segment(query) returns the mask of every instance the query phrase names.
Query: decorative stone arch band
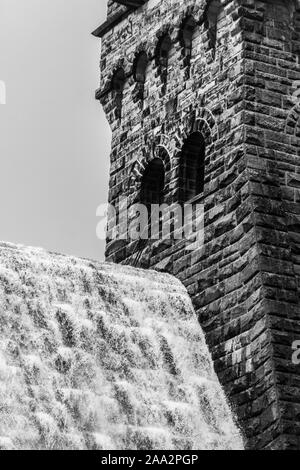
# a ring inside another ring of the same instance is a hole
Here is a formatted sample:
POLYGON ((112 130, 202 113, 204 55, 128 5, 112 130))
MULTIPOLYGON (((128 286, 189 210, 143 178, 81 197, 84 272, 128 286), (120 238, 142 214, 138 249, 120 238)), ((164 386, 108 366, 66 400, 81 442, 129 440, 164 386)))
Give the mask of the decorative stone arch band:
POLYGON ((214 117, 211 111, 207 108, 202 107, 197 109, 196 109, 194 113, 190 114, 183 119, 183 124, 181 129, 177 133, 174 138, 176 142, 175 148, 175 152, 173 154, 174 160, 172 160, 173 166, 177 163, 176 161, 180 153, 185 142, 190 135, 196 132, 201 133, 204 139, 206 146, 210 145, 217 130, 216 122, 214 117))
POLYGON ((132 203, 135 203, 141 188, 143 175, 147 167, 154 159, 159 158, 163 161, 166 175, 170 172, 172 168, 171 161, 171 157, 174 152, 175 148, 172 141, 169 137, 163 134, 159 134, 154 140, 151 146, 153 148, 149 153, 149 148, 143 152, 142 152, 144 156, 138 158, 136 162, 132 165, 130 169, 130 173, 128 183, 128 193, 133 199, 132 203))
POLYGON ((135 203, 141 188, 143 175, 147 167, 152 160, 159 157, 163 162, 165 167, 166 179, 168 179, 168 175, 171 171, 178 163, 178 159, 185 141, 192 133, 198 132, 202 135, 207 146, 212 142, 213 135, 216 131, 216 124, 215 119, 211 111, 207 108, 202 107, 195 110, 194 112, 188 113, 182 122, 182 128, 175 136, 171 137, 164 134, 160 134, 153 140, 151 153, 148 149, 143 154, 144 156, 140 158, 131 166, 128 184, 128 192, 135 203))
POLYGON ((299 128, 300 122, 300 104, 296 104, 291 110, 288 114, 285 125, 284 133, 291 135, 296 136, 297 133, 299 128))

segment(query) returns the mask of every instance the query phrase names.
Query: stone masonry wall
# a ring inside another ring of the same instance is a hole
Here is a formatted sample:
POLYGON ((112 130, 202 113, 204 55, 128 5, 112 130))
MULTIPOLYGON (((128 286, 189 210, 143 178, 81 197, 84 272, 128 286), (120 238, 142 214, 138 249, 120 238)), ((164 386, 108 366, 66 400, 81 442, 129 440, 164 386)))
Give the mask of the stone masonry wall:
POLYGON ((299 425, 300 411, 299 388, 299 366, 292 365, 291 356, 291 343, 299 337, 300 330, 299 271, 300 237, 300 190, 299 134, 297 105, 290 98, 295 89, 294 82, 300 78, 299 19, 294 3, 277 1, 260 3, 248 8, 247 17, 245 21, 245 57, 247 61, 247 69, 245 79, 253 91, 255 99, 246 102, 245 121, 245 146, 254 214, 259 260, 259 266, 262 278, 263 310, 267 316, 272 345, 272 357, 276 390, 276 397, 270 411, 270 419, 279 415, 278 430, 272 433, 273 437, 280 433, 272 444, 273 448, 299 448, 299 425))
POLYGON ((114 0, 108 0, 107 12, 108 16, 108 17, 112 16, 116 14, 122 13, 126 11, 127 11, 127 7, 123 5, 117 4, 119 3, 112 1, 114 0))
POLYGON ((155 156, 163 159, 166 172, 164 203, 175 204, 178 200, 180 152, 186 137, 196 130, 201 131, 206 143, 205 182, 204 192, 193 203, 203 203, 205 208, 205 244, 190 252, 185 241, 153 241, 141 247, 139 242, 121 241, 107 241, 107 260, 132 264, 166 270, 176 275, 188 288, 206 335, 219 377, 238 414, 250 448, 300 448, 300 369, 292 364, 292 342, 300 338, 300 312, 299 297, 300 275, 300 203, 299 126, 300 106, 291 99, 295 80, 300 80, 300 22, 295 1, 265 1, 243 0, 205 1, 151 0, 103 37, 101 68, 101 101, 113 132, 109 201, 116 205, 120 196, 128 196, 130 205, 139 201, 142 176, 147 165, 155 156), (190 14, 196 20, 190 70, 185 60, 180 39, 181 25, 190 14), (159 39, 168 32, 172 40, 166 85, 162 79, 155 55, 159 39), (136 55, 145 50, 149 59, 143 101, 138 93, 133 71, 136 55), (114 72, 122 66, 126 76, 121 113, 116 111, 116 100, 110 85, 114 72), (217 36, 214 48, 209 11, 219 11, 216 18, 217 36))

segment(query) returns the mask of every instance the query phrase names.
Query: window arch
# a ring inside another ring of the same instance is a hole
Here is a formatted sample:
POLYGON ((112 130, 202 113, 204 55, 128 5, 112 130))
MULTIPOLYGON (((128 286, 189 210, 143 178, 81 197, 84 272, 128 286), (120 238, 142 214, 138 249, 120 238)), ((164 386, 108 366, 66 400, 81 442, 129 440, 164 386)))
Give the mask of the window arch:
POLYGON ((165 86, 167 82, 168 72, 169 57, 172 45, 171 37, 167 34, 163 36, 162 37, 159 41, 156 52, 156 57, 157 63, 159 67, 159 73, 163 82, 165 86))
POLYGON ((194 35, 196 26, 196 22, 194 18, 192 16, 188 16, 184 21, 182 25, 181 32, 181 37, 180 37, 182 49, 183 49, 184 60, 184 64, 186 67, 190 67, 192 54, 193 42, 194 35))
POLYGON ((205 164, 205 141, 203 135, 199 132, 193 132, 186 140, 182 148, 180 160, 180 167, 179 198, 181 203, 185 203, 200 194, 204 192, 205 164))
POLYGON ((113 93, 116 111, 116 116, 117 118, 121 118, 123 97, 125 84, 125 73, 123 68, 118 68, 115 72, 112 79, 111 86, 113 93))

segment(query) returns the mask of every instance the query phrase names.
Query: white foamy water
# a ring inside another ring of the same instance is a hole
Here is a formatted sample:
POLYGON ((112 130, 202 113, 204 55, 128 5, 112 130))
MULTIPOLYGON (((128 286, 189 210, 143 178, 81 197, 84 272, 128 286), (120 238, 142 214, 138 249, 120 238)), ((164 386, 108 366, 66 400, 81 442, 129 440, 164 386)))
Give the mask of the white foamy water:
POLYGON ((242 440, 223 392, 214 372, 212 362, 204 338, 185 289, 178 281, 170 276, 153 272, 49 254, 45 251, 0 244, 0 449, 32 449, 169 450, 237 449, 243 448, 242 440))

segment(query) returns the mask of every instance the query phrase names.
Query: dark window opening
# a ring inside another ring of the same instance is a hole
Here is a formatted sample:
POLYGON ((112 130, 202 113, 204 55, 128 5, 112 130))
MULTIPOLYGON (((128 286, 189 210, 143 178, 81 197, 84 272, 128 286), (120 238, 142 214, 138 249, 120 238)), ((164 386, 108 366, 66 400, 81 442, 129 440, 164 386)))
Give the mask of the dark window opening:
POLYGON ((148 64, 148 58, 146 53, 145 52, 141 52, 137 57, 135 62, 134 71, 134 77, 136 81, 136 82, 144 84, 146 80, 146 72, 148 64))
POLYGON ((121 119, 122 109, 123 96, 125 84, 125 74, 124 70, 121 68, 114 73, 112 80, 112 88, 116 113, 116 117, 121 119))
POLYGON ((168 73, 169 57, 172 45, 172 43, 171 39, 169 35, 164 35, 160 40, 157 49, 156 57, 159 68, 159 73, 161 77, 161 79, 164 85, 168 84, 167 83, 168 73))
POLYGON ((145 52, 141 52, 137 57, 135 61, 134 68, 134 78, 136 82, 136 95, 139 101, 144 99, 144 93, 148 63, 148 58, 146 53, 145 52))
POLYGON ((218 31, 218 22, 221 11, 221 5, 219 0, 213 0, 210 4, 207 11, 208 33, 209 34, 210 46, 213 50, 217 47, 218 31))
POLYGON ((181 203, 185 203, 204 192, 205 164, 205 142, 201 132, 195 132, 188 137, 183 146, 181 154, 180 165, 179 198, 181 203))
POLYGON ((145 170, 142 180, 141 191, 141 202, 147 206, 148 210, 150 209, 152 204, 162 204, 164 198, 165 176, 165 170, 163 161, 159 158, 154 158, 149 164, 145 170))
POLYGON ((151 239, 152 233, 153 224, 156 224, 158 221, 158 234, 161 234, 162 230, 162 222, 161 213, 159 216, 159 221, 152 220, 152 205, 162 205, 164 200, 165 176, 165 169, 163 161, 159 158, 156 158, 150 162, 145 171, 142 179, 141 192, 141 203, 147 207, 148 213, 148 222, 147 226, 142 231, 142 238, 147 238, 151 239))
POLYGON ((190 68, 192 55, 193 43, 194 34, 196 26, 196 22, 192 16, 190 16, 184 21, 181 32, 181 45, 183 49, 184 61, 184 66, 190 68))

